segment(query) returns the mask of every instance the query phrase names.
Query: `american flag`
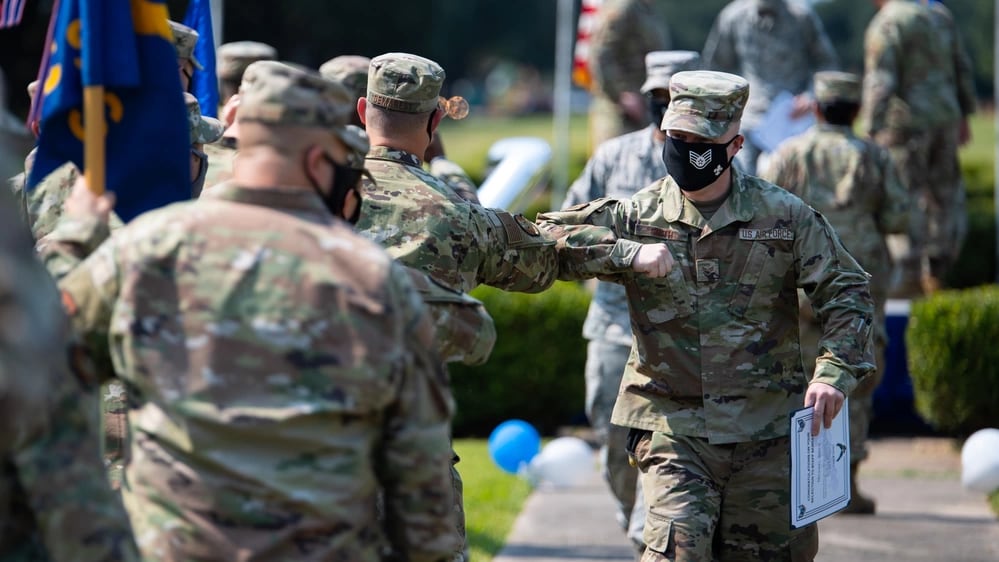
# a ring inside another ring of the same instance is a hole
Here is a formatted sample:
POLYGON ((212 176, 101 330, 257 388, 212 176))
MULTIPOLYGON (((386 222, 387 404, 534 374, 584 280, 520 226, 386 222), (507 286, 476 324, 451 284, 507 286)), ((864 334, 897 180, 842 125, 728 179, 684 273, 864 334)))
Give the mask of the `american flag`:
POLYGON ((0 29, 13 27, 19 24, 23 16, 24 10, 27 0, 0 0, 0 29))

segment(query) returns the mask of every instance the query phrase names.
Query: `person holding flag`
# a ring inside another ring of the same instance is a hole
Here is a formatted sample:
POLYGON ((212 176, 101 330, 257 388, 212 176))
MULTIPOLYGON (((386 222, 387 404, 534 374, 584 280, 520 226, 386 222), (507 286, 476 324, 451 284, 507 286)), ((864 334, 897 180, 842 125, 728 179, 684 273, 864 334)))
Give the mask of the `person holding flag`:
POLYGON ((28 193, 51 172, 69 161, 83 171, 91 188, 99 192, 107 189, 116 193, 117 212, 125 222, 147 210, 190 198, 188 133, 174 41, 164 0, 62 0, 54 14, 53 35, 37 101, 41 116, 40 133, 35 159, 27 181, 28 193))

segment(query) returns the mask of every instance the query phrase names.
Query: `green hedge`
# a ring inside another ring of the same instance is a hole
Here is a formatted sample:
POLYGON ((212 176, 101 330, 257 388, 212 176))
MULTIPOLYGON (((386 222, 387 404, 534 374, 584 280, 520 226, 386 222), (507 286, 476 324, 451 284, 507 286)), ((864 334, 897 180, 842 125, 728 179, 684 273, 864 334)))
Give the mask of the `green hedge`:
POLYGON ((552 435, 559 426, 579 421, 584 408, 585 387, 584 378, 586 343, 581 333, 590 298, 589 294, 580 284, 560 282, 546 292, 535 295, 505 292, 488 287, 477 288, 472 294, 483 302, 496 323, 497 342, 488 363, 478 366, 451 365, 450 369, 457 408, 454 429, 455 436, 487 436, 497 424, 515 417, 530 422, 543 434, 552 435))
POLYGON ((995 426, 996 414, 999 409, 999 322, 999 286, 987 286, 961 291, 944 291, 926 299, 913 301, 906 337, 909 370, 913 385, 917 410, 928 422, 942 431, 969 434, 979 429, 995 426))

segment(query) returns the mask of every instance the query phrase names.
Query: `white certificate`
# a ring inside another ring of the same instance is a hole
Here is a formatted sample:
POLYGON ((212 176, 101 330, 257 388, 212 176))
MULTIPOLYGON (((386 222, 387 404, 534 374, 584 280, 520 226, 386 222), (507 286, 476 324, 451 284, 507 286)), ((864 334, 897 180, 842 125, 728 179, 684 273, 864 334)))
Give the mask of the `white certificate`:
POLYGON ((790 453, 791 488, 791 527, 798 528, 805 526, 845 508, 850 503, 850 466, 848 406, 846 401, 829 429, 822 426, 817 437, 812 437, 811 430, 814 408, 810 407, 792 413, 790 421, 791 448, 790 453))

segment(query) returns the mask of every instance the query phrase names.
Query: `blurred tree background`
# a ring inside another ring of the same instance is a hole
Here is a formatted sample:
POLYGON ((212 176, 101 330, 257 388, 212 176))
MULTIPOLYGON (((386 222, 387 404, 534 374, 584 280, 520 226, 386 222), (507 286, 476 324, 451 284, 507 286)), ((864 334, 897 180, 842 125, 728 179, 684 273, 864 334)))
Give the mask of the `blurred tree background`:
MULTIPOLYGON (((315 67, 338 54, 374 55, 395 50, 419 53, 439 61, 449 73, 449 94, 460 93, 479 105, 484 102, 484 89, 502 92, 514 82, 531 91, 525 100, 514 101, 504 108, 519 113, 548 109, 554 60, 556 0, 382 0, 378 2, 311 0, 230 0, 226 2, 223 41, 254 39, 275 45, 284 59, 315 67)), ((10 30, 0 30, 0 66, 6 74, 13 112, 23 116, 28 105, 24 87, 34 77, 53 0, 29 0, 23 25, 10 30)), ((975 63, 978 94, 985 99, 992 96, 994 0, 948 0, 975 63)), ((836 0, 819 3, 815 6, 847 70, 859 71, 862 66, 863 31, 874 10, 871 0, 836 0)), ((674 48, 700 50, 716 14, 729 0, 702 0, 696 3, 676 0, 653 0, 670 29, 674 48)), ((182 19, 188 0, 169 0, 171 17, 182 19)))

